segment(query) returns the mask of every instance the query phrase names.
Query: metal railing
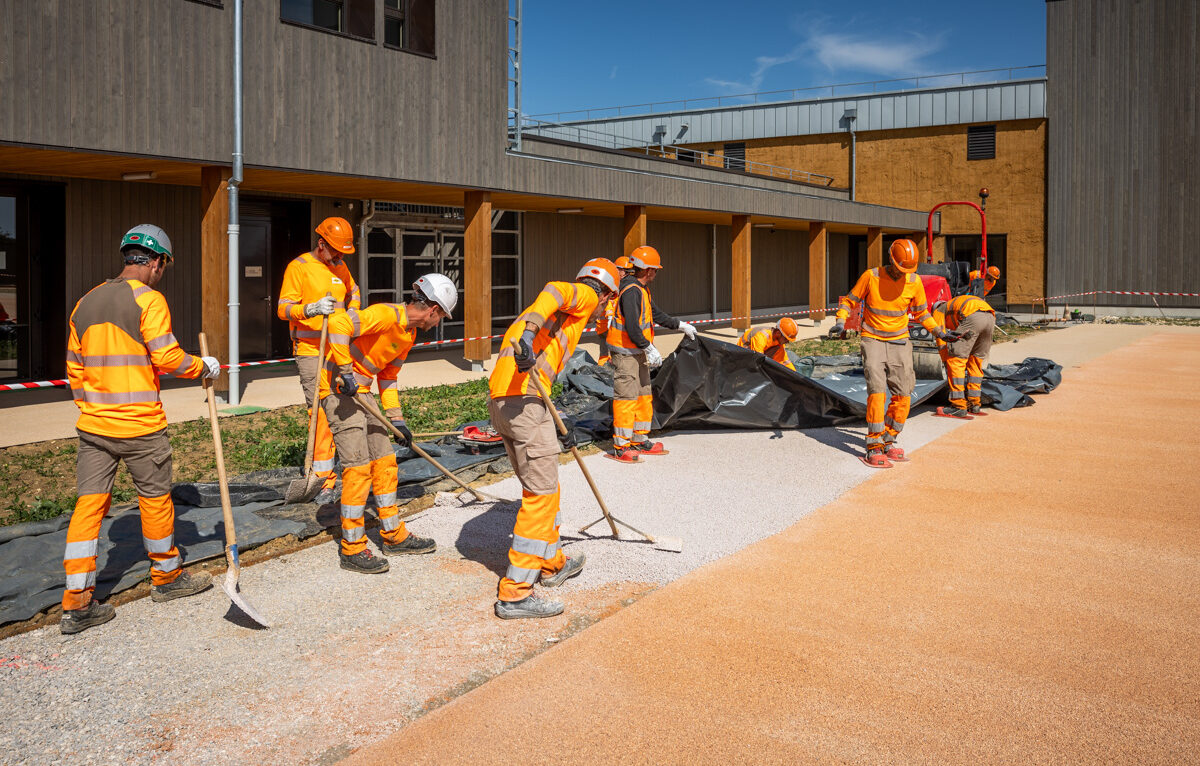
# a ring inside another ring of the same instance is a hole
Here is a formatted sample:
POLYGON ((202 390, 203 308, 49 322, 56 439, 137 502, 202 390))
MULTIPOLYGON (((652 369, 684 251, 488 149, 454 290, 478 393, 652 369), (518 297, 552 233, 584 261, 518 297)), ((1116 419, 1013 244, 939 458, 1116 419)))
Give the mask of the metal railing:
POLYGON ((826 186, 832 185, 834 178, 826 175, 739 158, 730 157, 706 151, 662 143, 645 144, 579 124, 567 125, 545 121, 526 115, 519 126, 511 119, 509 123, 509 134, 511 139, 520 134, 530 137, 536 136, 592 146, 614 149, 672 160, 691 165, 737 170, 773 178, 826 186))
POLYGON ((812 87, 653 102, 629 105, 555 112, 531 115, 536 118, 546 118, 555 123, 582 121, 751 104, 783 102, 823 98, 849 97, 955 85, 980 84, 1046 76, 1043 64, 1017 67, 979 70, 812 87), (984 77, 1006 72, 1006 77, 984 77), (879 86, 899 86, 883 88, 879 86))

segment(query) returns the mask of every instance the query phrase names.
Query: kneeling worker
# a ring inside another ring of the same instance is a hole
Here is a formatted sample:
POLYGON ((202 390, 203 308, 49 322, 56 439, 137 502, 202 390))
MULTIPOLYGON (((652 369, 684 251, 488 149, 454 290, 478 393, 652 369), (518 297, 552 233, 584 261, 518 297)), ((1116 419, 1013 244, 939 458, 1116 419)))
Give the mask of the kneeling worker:
POLYGON ((939 351, 947 368, 950 408, 937 410, 939 415, 964 419, 984 415, 981 406, 981 386, 995 327, 994 309, 985 301, 971 294, 964 294, 946 302, 940 302, 934 306, 933 318, 939 325, 956 332, 960 337, 948 343, 942 339, 938 340, 939 351))
POLYGON ((784 317, 773 327, 756 330, 752 328, 747 329, 737 341, 738 346, 752 350, 765 355, 795 372, 795 368, 787 354, 785 344, 794 341, 798 334, 798 326, 794 320, 789 317, 784 317))
POLYGON ((192 575, 181 568, 182 559, 174 541, 174 509, 171 496, 172 456, 165 414, 159 397, 159 374, 187 378, 217 378, 221 371, 214 357, 195 357, 183 351, 172 332, 170 311, 163 295, 154 289, 172 260, 171 241, 158 226, 143 223, 127 232, 119 245, 125 265, 119 276, 96 287, 79 300, 70 317, 67 369, 72 394, 79 409, 77 465, 77 502, 67 531, 65 555, 66 588, 62 600, 61 632, 71 635, 114 618, 114 606, 93 601, 100 526, 111 505, 111 492, 120 462, 124 461, 136 487, 144 543, 151 562, 151 599, 157 602, 193 595, 211 586, 211 576, 203 571, 192 575))
POLYGON ((329 322, 329 346, 320 381, 320 397, 342 466, 340 567, 362 573, 388 572, 388 559, 373 556, 366 546, 364 514, 367 500, 373 490, 380 523, 383 553, 391 555, 432 553, 436 548, 435 541, 410 534, 399 517, 397 502, 397 464, 388 432, 355 401, 360 394, 371 399, 371 381, 377 379, 385 414, 411 444, 412 436, 406 425, 400 403, 397 375, 415 340, 418 329, 430 329, 452 314, 459 296, 452 280, 438 273, 422 276, 413 285, 413 296, 406 304, 380 303, 365 309, 334 313, 329 322))
POLYGON ((861 352, 868 393, 866 451, 862 461, 872 468, 891 468, 893 461, 903 462, 908 459, 896 442, 906 420, 915 383, 912 348, 908 328, 908 318, 911 313, 934 337, 949 339, 946 332, 930 316, 923 284, 915 273, 919 259, 917 247, 911 240, 899 239, 889 249, 890 262, 883 268, 874 268, 864 272, 850 292, 840 300, 832 335, 844 338, 846 334, 844 323, 850 312, 861 302, 864 306, 861 334, 861 352), (889 391, 892 399, 884 411, 889 391))
POLYGON ((558 470, 559 441, 570 447, 572 437, 558 435, 553 418, 529 376, 536 374, 547 392, 576 347, 584 329, 602 313, 606 302, 619 286, 616 266, 606 259, 593 259, 584 264, 574 282, 549 282, 533 302, 507 329, 489 384, 489 413, 492 426, 499 432, 522 489, 522 501, 514 527, 507 571, 500 581, 494 611, 502 619, 550 617, 562 613, 564 604, 534 596, 532 585, 540 580, 544 587, 556 587, 582 571, 585 556, 566 557, 559 544, 559 493, 558 470), (513 349, 512 340, 519 339, 520 353, 513 349))

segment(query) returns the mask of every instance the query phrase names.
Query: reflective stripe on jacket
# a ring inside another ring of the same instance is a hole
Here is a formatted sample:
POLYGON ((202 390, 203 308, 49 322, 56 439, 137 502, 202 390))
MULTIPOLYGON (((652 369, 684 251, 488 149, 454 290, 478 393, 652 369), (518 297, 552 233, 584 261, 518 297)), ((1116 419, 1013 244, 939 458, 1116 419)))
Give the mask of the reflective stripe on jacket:
POLYGON ((150 434, 167 427, 167 421, 159 397, 159 374, 198 379, 205 368, 201 359, 184 352, 173 335, 169 308, 162 294, 139 281, 116 278, 99 285, 79 300, 71 314, 66 367, 73 398, 81 412, 77 429, 106 437, 129 438, 150 434))
POLYGON ((864 304, 864 313, 860 336, 890 342, 903 342, 908 336, 908 318, 910 314, 933 334, 937 327, 929 313, 923 284, 915 273, 903 273, 900 280, 893 280, 882 268, 873 268, 863 273, 849 294, 841 298, 836 315, 839 321, 844 321, 860 302, 864 304))
POLYGON ((330 394, 332 376, 351 371, 359 385, 359 392, 369 393, 372 381, 377 379, 383 406, 389 417, 402 417, 397 378, 404 361, 416 339, 417 329, 409 327, 405 304, 380 303, 361 310, 352 309, 336 312, 330 317, 327 356, 320 375, 319 396, 323 398, 330 394))
POLYGON ((768 328, 757 330, 749 328, 742 335, 737 342, 738 346, 752 350, 765 355, 794 371, 795 367, 788 356, 784 345, 776 343, 774 335, 774 328, 768 328))
POLYGON ((599 297, 593 289, 581 283, 553 282, 547 284, 534 301, 513 323, 505 333, 494 369, 489 378, 489 393, 492 398, 521 395, 537 395, 537 390, 529 383, 529 374, 517 370, 511 340, 522 337, 527 321, 539 327, 533 341, 533 350, 537 358, 534 369, 549 393, 552 383, 574 350, 583 332, 599 304, 599 297))
MULTIPOLYGON (((942 309, 935 310, 932 315, 936 324, 950 330, 956 330, 965 318, 977 312, 982 311, 994 314, 994 309, 983 299, 971 294, 965 294, 956 297, 947 302, 942 309)), ((944 341, 937 339, 939 348, 946 345, 944 341)))
POLYGON ((652 303, 649 293, 642 284, 632 277, 626 277, 623 281, 617 298, 613 317, 609 324, 606 339, 610 353, 632 355, 641 353, 654 340, 652 303), (631 304, 638 309, 638 314, 632 318, 626 316, 626 309, 631 304), (647 342, 639 346, 634 337, 638 336, 647 342), (630 324, 639 331, 631 335, 630 324))
POLYGON ((359 291, 344 261, 328 265, 324 264, 310 253, 305 253, 291 261, 286 268, 277 305, 277 317, 289 322, 290 335, 293 341, 293 353, 297 356, 316 356, 319 352, 319 341, 322 319, 320 315, 308 318, 304 317, 304 306, 325 297, 326 293, 332 293, 337 309, 357 309, 360 305, 359 291))

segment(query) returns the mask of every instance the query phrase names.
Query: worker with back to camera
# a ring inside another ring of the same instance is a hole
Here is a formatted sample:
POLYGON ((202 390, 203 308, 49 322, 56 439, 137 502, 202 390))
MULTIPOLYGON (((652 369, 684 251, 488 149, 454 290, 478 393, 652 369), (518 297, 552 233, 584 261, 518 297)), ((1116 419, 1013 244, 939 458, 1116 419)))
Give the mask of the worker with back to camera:
POLYGON ((791 317, 783 317, 773 327, 763 328, 756 330, 752 327, 747 329, 737 341, 738 346, 752 350, 765 355, 793 371, 796 370, 787 353, 786 344, 794 341, 798 335, 798 325, 791 317))
POLYGON ((938 408, 938 415, 963 419, 984 415, 981 404, 981 386, 995 327, 995 312, 987 302, 973 294, 965 294, 934 305, 933 320, 940 326, 957 333, 960 337, 951 341, 938 339, 939 352, 947 368, 950 408, 938 408))
POLYGON ((67 530, 64 564, 66 578, 60 629, 63 634, 76 633, 114 618, 115 608, 93 600, 100 527, 111 505, 111 493, 119 464, 124 461, 137 491, 143 541, 151 562, 151 599, 157 603, 195 594, 211 586, 211 576, 203 572, 192 574, 182 569, 182 558, 174 540, 174 508, 171 496, 172 451, 160 395, 159 374, 185 378, 217 378, 221 371, 216 358, 191 356, 182 349, 173 334, 170 313, 165 297, 155 289, 173 258, 171 241, 160 227, 143 223, 126 233, 120 244, 124 267, 120 275, 97 286, 81 298, 70 315, 67 372, 72 394, 78 408, 77 502, 67 530))
POLYGON ((889 248, 889 262, 884 268, 872 268, 863 273, 848 295, 841 297, 831 335, 846 338, 844 321, 860 302, 864 307, 861 331, 861 352, 868 393, 866 451, 863 462, 872 468, 891 468, 894 463, 909 460, 896 442, 908 415, 915 378, 912 349, 908 328, 908 317, 912 314, 933 336, 948 340, 956 336, 936 324, 928 311, 923 284, 915 273, 919 257, 916 245, 908 239, 898 239, 889 248), (889 391, 892 400, 884 407, 889 391))
POLYGON ((661 365, 663 358, 653 342, 655 324, 672 329, 681 329, 690 340, 696 338, 696 328, 667 314, 654 305, 647 288, 662 268, 660 255, 654 247, 640 246, 629 255, 631 267, 621 280, 613 319, 608 331, 607 340, 614 372, 613 430, 614 452, 612 457, 620 462, 630 463, 639 462, 641 455, 667 455, 661 443, 650 441, 648 436, 653 416, 650 369, 661 365))
POLYGON ((459 293, 451 280, 440 273, 425 274, 414 283, 411 299, 404 304, 380 303, 361 310, 351 309, 336 312, 329 321, 329 348, 321 371, 319 395, 342 465, 340 567, 366 574, 388 572, 388 559, 374 556, 367 548, 365 533, 365 507, 373 490, 381 528, 382 552, 387 555, 424 554, 436 550, 435 541, 411 534, 400 519, 397 502, 397 463, 388 431, 365 412, 356 400, 361 396, 370 399, 369 406, 375 406, 371 393, 371 381, 377 381, 385 415, 410 444, 413 440, 400 404, 398 375, 419 331, 431 329, 454 312, 459 293))
POLYGON ((974 270, 970 271, 968 288, 967 292, 980 298, 984 297, 990 293, 997 283, 1000 277, 1000 271, 998 267, 994 266, 989 266, 985 274, 982 278, 979 270, 974 270))
POLYGON ((549 282, 507 330, 490 379, 488 408, 492 425, 501 436, 510 462, 522 487, 522 499, 513 530, 506 571, 499 583, 494 612, 501 619, 552 617, 564 611, 563 603, 540 598, 532 590, 538 581, 544 587, 556 587, 582 572, 585 556, 565 556, 559 540, 560 491, 558 477, 560 445, 574 446, 573 432, 559 435, 552 416, 530 376, 536 375, 547 392, 574 351, 585 328, 603 312, 606 301, 617 291, 619 277, 615 264, 599 257, 585 263, 573 282, 549 282), (515 339, 521 350, 512 348, 515 339))
MULTIPOLYGON (((322 317, 343 309, 357 309, 360 305, 360 293, 342 256, 355 253, 353 230, 345 218, 328 217, 316 227, 317 241, 312 251, 301 255, 291 261, 286 268, 277 305, 278 318, 288 321, 293 344, 293 352, 305 401, 310 413, 314 403, 313 396, 320 368, 319 342, 322 317)), ((324 411, 319 411, 314 439, 312 471, 323 479, 321 494, 317 498, 318 504, 334 500, 335 474, 335 446, 324 411)))

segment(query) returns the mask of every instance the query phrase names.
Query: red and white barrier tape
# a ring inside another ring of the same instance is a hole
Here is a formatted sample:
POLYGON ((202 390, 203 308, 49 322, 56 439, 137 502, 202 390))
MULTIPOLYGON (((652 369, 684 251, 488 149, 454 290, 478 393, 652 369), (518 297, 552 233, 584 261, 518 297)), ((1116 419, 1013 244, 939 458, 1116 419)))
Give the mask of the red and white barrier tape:
POLYGON ((1100 295, 1124 295, 1147 296, 1188 297, 1200 297, 1200 293, 1192 292, 1135 291, 1121 291, 1102 290, 1098 291, 1092 291, 1039 298, 1035 298, 1030 302, 1035 303, 1040 302, 1045 303, 1051 300, 1058 300, 1073 297, 1100 295))

